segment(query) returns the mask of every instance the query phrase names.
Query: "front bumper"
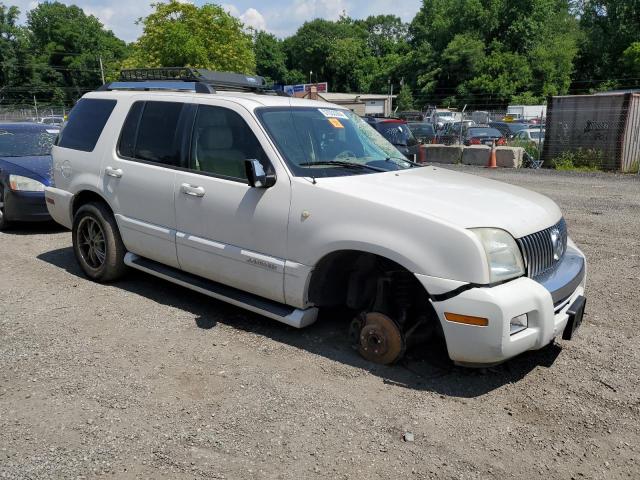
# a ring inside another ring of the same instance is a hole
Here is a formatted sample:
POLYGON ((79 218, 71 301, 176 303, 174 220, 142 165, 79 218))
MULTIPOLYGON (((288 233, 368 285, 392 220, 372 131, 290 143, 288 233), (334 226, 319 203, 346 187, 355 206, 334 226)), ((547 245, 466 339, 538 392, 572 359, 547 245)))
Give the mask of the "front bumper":
POLYGON ((46 206, 44 192, 26 192, 7 189, 4 196, 4 214, 7 221, 22 221, 27 222, 50 221, 51 219, 46 206))
POLYGON ((565 257, 553 273, 537 281, 524 277, 490 288, 471 288, 447 300, 432 302, 441 322, 450 358, 459 364, 482 365, 497 364, 528 350, 540 349, 548 344, 565 330, 569 317, 567 310, 579 296, 584 295, 586 280, 586 261, 581 251, 570 240, 565 257), (444 312, 487 318, 488 326, 479 326, 457 323, 446 320, 444 312), (511 335, 510 323, 512 319, 524 314, 528 315, 528 328, 511 335))

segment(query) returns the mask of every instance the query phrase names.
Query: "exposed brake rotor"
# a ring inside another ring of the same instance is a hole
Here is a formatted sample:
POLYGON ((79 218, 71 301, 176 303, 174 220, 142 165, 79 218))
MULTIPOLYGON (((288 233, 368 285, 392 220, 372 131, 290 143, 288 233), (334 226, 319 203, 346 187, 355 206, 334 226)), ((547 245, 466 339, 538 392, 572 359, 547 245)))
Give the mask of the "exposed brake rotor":
POLYGON ((390 317, 378 312, 369 312, 363 316, 362 327, 359 334, 358 351, 367 360, 380 364, 390 364, 395 362, 403 355, 405 348, 405 342, 399 327, 390 317))

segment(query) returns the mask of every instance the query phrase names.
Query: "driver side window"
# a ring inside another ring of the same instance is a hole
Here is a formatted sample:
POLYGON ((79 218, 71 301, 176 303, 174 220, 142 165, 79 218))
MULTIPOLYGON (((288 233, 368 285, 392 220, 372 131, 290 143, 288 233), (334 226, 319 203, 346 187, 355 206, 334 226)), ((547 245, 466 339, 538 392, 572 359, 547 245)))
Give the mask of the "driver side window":
POLYGON ((190 169, 223 177, 236 180, 246 181, 245 160, 250 159, 258 159, 263 166, 266 172, 270 173, 272 169, 263 150, 251 129, 239 114, 226 108, 213 106, 199 105, 192 136, 190 160, 190 169))

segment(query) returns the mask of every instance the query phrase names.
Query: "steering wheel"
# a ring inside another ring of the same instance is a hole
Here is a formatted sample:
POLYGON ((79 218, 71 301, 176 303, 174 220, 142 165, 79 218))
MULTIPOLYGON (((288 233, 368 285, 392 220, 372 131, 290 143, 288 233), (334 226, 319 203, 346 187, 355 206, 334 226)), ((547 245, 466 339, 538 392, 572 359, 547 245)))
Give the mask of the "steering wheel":
POLYGON ((345 150, 336 155, 335 159, 338 160, 347 160, 351 158, 356 159, 358 158, 356 154, 353 152, 349 150, 345 150))

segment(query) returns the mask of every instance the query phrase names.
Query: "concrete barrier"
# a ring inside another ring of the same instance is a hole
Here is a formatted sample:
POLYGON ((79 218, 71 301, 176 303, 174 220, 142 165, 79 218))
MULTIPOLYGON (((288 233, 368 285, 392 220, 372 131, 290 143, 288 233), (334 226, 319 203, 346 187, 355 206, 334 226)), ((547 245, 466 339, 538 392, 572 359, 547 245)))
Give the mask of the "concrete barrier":
POLYGON ((421 146, 425 153, 423 157, 426 162, 442 163, 449 164, 456 164, 460 162, 463 148, 462 146, 448 146, 436 144, 429 144, 421 146))
POLYGON ((476 146, 472 146, 464 147, 462 158, 462 163, 466 165, 485 166, 488 164, 491 150, 491 147, 485 146, 476 146))
POLYGON ((515 168, 521 168, 523 164, 524 152, 524 148, 520 147, 496 147, 496 163, 498 167, 515 168))
MULTIPOLYGON (((436 163, 454 164, 461 163, 466 165, 485 166, 489 163, 491 147, 482 145, 462 146, 448 146, 436 144, 421 145, 421 152, 419 157, 421 161, 436 163)), ((524 154, 524 149, 521 147, 502 147, 496 147, 496 163, 498 167, 511 168, 521 168, 523 164, 524 154)))

